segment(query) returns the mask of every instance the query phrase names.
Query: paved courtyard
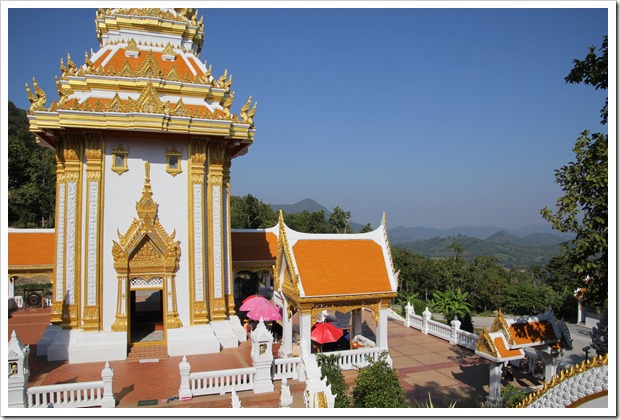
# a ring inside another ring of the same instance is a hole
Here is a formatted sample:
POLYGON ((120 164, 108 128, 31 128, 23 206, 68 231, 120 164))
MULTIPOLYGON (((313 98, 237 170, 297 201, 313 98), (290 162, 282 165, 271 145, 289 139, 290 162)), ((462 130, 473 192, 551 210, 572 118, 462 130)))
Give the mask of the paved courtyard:
MULTIPOLYGON (((489 372, 487 362, 469 350, 458 346, 453 346, 443 340, 403 326, 401 322, 389 319, 388 338, 393 366, 397 370, 410 406, 415 406, 417 402, 425 403, 430 396, 435 406, 446 407, 455 400, 458 407, 477 407, 487 396, 489 372)), ((231 406, 231 394, 197 397, 188 402, 172 401, 168 403, 167 399, 177 396, 180 383, 179 364, 181 357, 166 357, 156 362, 124 361, 113 361, 109 364, 114 370, 113 388, 118 407, 138 407, 139 402, 156 400, 156 404, 143 408, 164 407, 202 407, 223 408, 231 406)), ((50 308, 15 311, 8 321, 8 334, 15 330, 22 343, 31 345, 30 365, 31 369, 30 386, 100 380, 103 363, 69 364, 65 362, 47 362, 46 358, 36 356, 36 346, 50 320, 50 308)), ((218 354, 187 356, 192 371, 218 370, 251 366, 250 350, 252 345, 248 341, 233 349, 224 349, 218 354)), ((274 381, 275 392, 256 395, 250 390, 238 393, 243 407, 279 407, 280 381, 274 381)), ((305 384, 291 379, 289 383, 294 400, 293 407, 304 407, 302 396, 305 384)), ((356 377, 356 371, 346 371, 345 378, 352 386, 356 377)), ((532 385, 526 381, 523 386, 532 385)))

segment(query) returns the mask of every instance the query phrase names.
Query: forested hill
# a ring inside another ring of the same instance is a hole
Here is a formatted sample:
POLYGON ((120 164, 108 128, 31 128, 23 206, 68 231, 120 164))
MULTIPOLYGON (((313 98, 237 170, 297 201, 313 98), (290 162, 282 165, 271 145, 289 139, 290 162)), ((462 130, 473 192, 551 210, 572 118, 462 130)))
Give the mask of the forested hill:
POLYGON ((529 235, 525 237, 519 237, 502 231, 492 235, 486 239, 481 239, 462 235, 446 237, 436 237, 425 240, 400 242, 392 245, 420 255, 431 258, 445 258, 455 254, 450 245, 458 242, 463 248, 463 257, 470 261, 479 256, 495 256, 504 267, 518 269, 527 269, 534 265, 544 266, 551 258, 560 252, 560 245, 565 239, 558 235, 539 233, 529 235))

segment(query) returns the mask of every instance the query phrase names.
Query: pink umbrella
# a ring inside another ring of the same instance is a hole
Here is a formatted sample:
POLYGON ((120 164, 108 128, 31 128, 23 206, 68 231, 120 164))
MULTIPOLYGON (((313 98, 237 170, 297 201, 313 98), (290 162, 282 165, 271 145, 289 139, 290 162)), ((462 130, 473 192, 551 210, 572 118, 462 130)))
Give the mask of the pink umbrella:
POLYGON ((282 319, 282 316, 278 307, 269 302, 270 301, 265 300, 266 304, 255 308, 251 310, 247 313, 248 318, 255 320, 260 320, 261 318, 265 321, 273 321, 282 319))
POLYGON ((317 322, 313 328, 311 334, 311 339, 316 342, 320 344, 330 343, 338 341, 343 335, 343 330, 330 323, 322 322, 317 322))
POLYGON ((241 311, 249 311, 257 307, 261 307, 262 306, 266 303, 270 303, 266 298, 260 295, 253 295, 243 300, 241 307, 238 309, 241 311))

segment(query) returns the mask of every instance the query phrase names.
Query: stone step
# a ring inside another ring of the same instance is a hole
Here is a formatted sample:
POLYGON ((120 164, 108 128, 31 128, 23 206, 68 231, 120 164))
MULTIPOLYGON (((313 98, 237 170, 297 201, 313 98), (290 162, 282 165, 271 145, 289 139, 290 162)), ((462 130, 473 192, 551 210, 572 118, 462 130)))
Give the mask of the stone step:
POLYGON ((127 358, 129 360, 154 359, 161 359, 168 358, 168 352, 167 345, 163 345, 159 344, 160 345, 131 346, 128 353, 127 358))

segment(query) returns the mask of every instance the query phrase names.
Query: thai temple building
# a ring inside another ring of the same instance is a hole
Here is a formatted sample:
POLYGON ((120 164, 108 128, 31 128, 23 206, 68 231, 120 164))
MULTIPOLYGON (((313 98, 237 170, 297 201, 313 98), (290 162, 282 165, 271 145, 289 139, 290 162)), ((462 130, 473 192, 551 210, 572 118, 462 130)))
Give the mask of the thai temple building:
POLYGON ((230 219, 231 161, 247 152, 254 141, 256 104, 249 97, 235 113, 232 77, 225 71, 218 77, 198 58, 203 44, 203 20, 194 9, 127 9, 98 9, 95 20, 99 49, 87 55, 78 67, 70 56, 60 62, 60 75, 56 80, 59 98, 47 106, 47 96, 34 81, 33 89, 27 88, 30 100, 29 123, 41 145, 55 150, 57 179, 55 230, 30 233, 9 231, 9 276, 29 275, 22 258, 29 245, 44 239, 54 251, 38 263, 53 283, 52 320, 36 350, 50 360, 67 360, 72 363, 124 360, 136 345, 163 345, 170 356, 219 352, 221 348, 234 347, 247 338, 237 311, 240 301, 249 294, 247 273, 267 272, 259 290, 283 310, 283 346, 287 351, 292 344, 291 318, 298 315, 301 340, 309 344, 310 329, 319 314, 328 309, 351 313, 352 338, 361 328, 361 309, 370 309, 377 324, 377 346, 387 349, 387 306, 396 293, 397 281, 391 258, 385 221, 375 231, 363 234, 321 235, 302 234, 289 229, 282 220, 270 230, 232 231, 230 219), (158 332, 155 340, 144 344, 142 332, 146 324, 158 332))

